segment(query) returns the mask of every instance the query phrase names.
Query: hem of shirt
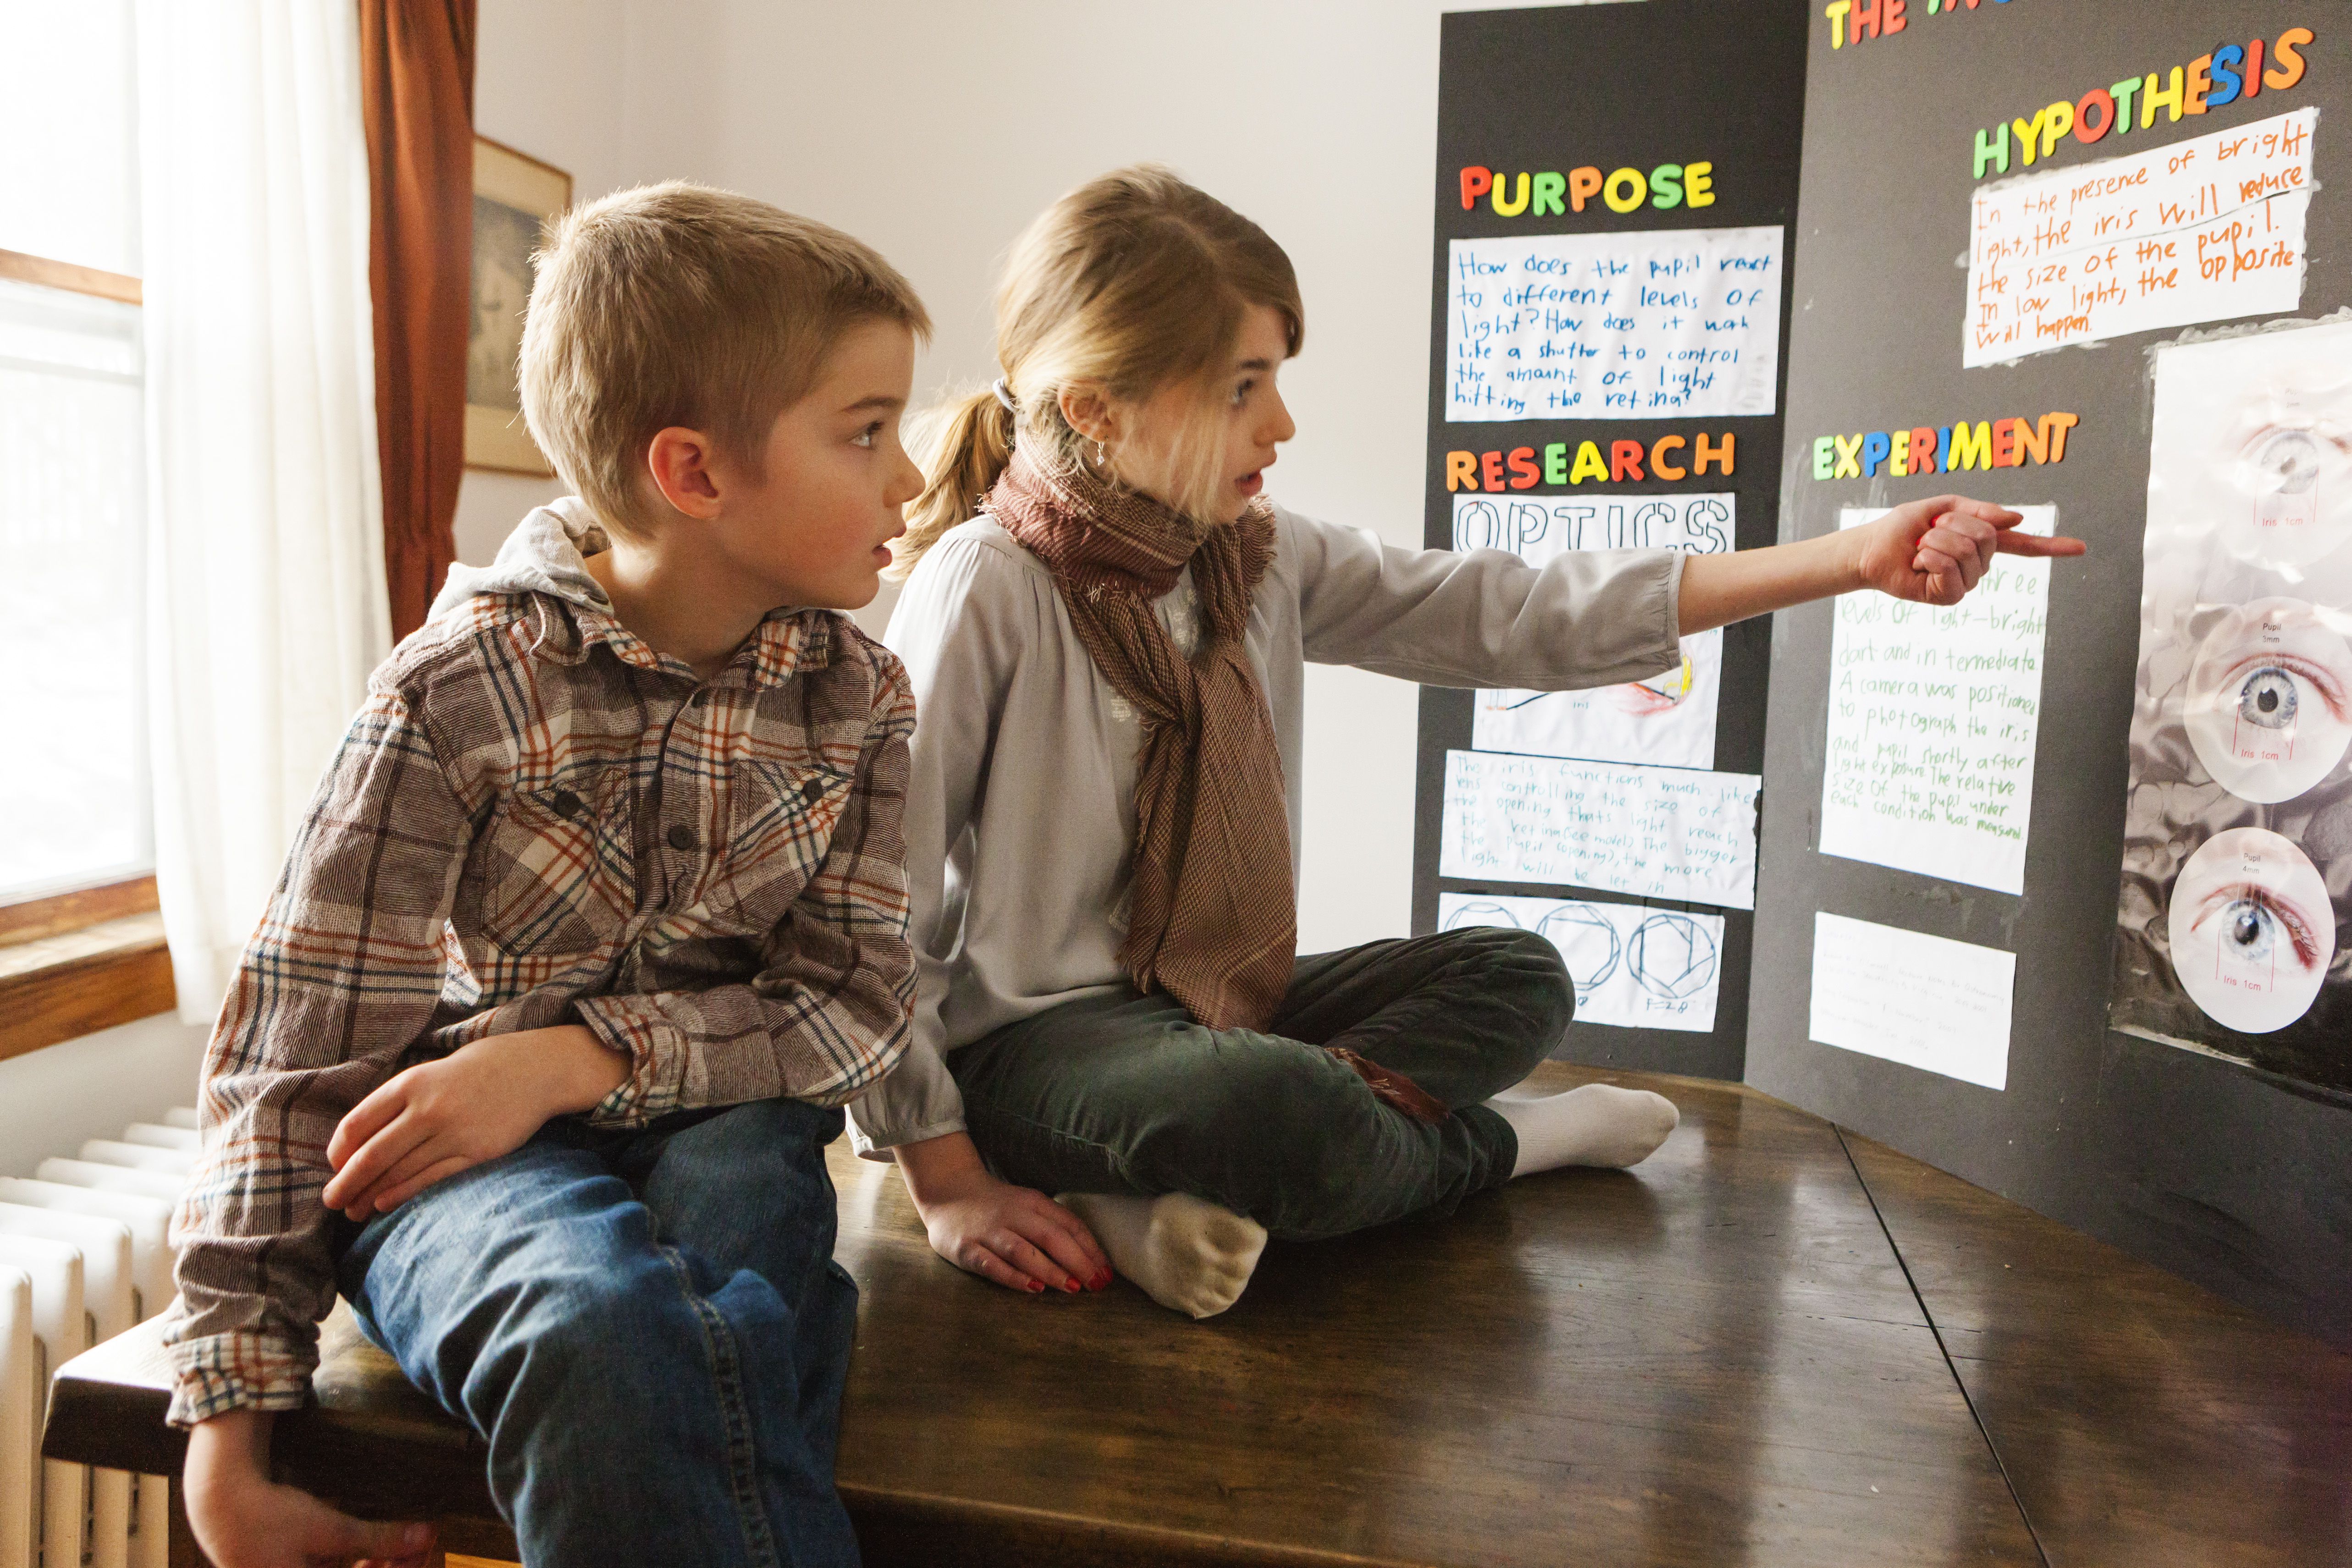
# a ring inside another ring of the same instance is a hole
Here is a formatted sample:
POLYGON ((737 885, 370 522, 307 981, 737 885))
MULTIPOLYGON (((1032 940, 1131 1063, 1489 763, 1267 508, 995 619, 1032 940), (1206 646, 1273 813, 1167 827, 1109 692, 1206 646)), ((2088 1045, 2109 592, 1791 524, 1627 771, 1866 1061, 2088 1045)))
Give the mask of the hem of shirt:
POLYGON ((1666 578, 1664 635, 1667 644, 1675 650, 1675 657, 1679 658, 1681 639, 1679 602, 1681 584, 1690 556, 1676 551, 1673 568, 1666 578))
POLYGON ((861 1128, 853 1128, 853 1147, 860 1159, 885 1163, 896 1163, 895 1148, 968 1131, 966 1121, 959 1117, 904 1131, 877 1136, 861 1128))
POLYGON ((649 1000, 641 994, 601 994, 577 998, 572 1005, 573 1015, 604 1046, 629 1063, 629 1075, 585 1115, 586 1124, 598 1129, 631 1129, 642 1126, 678 1107, 676 1095, 658 1092, 665 1058, 677 1055, 683 1037, 649 1000))
MULTIPOLYGON (((175 1427, 185 1428, 241 1409, 272 1412, 299 1409, 310 1400, 315 1363, 265 1347, 258 1373, 230 1373, 216 1365, 177 1366, 165 1422, 175 1427)), ((233 1354, 252 1352, 256 1342, 238 1336, 220 1336, 214 1340, 184 1342, 197 1355, 216 1354, 223 1345, 233 1354)))

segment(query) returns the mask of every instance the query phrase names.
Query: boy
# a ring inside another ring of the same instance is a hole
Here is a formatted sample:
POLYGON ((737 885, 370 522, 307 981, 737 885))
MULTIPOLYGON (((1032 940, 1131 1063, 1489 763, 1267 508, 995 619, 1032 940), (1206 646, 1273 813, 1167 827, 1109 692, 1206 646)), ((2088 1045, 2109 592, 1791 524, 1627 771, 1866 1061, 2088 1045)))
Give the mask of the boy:
POLYGON ((744 197, 675 183, 614 195, 560 220, 540 265, 521 353, 522 404, 532 432, 577 495, 530 514, 487 571, 456 570, 432 620, 386 661, 321 786, 213 1036, 205 1071, 206 1154, 183 1213, 173 1421, 194 1426, 184 1485, 197 1539, 222 1568, 365 1557, 423 1563, 430 1527, 360 1524, 267 1476, 270 1413, 300 1405, 315 1362, 315 1325, 341 1290, 367 1334, 488 1444, 491 1485, 530 1563, 855 1563, 857 1548, 831 1478, 856 1289, 832 1257, 835 1202, 822 1154, 852 1100, 903 1053, 913 987, 900 826, 913 705, 898 661, 835 613, 868 603, 920 476, 898 443, 923 308, 904 279, 861 242, 744 197))

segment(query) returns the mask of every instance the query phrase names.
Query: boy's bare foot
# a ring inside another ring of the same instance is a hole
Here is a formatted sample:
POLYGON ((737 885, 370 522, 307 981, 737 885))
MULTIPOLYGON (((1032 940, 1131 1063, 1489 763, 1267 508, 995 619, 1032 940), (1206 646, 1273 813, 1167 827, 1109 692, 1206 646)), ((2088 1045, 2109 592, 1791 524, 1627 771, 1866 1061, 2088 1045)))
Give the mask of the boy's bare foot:
POLYGON ((1063 1194, 1057 1201, 1079 1215, 1107 1252, 1118 1272, 1132 1280, 1159 1304, 1199 1320, 1223 1312, 1243 1294, 1268 1237, 1263 1226, 1202 1199, 1177 1193, 1152 1198, 1118 1194, 1063 1194))
POLYGON ((1514 1177, 1570 1165, 1623 1168, 1641 1163, 1657 1149, 1679 1123, 1679 1112, 1671 1101, 1653 1092, 1590 1083, 1561 1093, 1526 1096, 1511 1089, 1485 1102, 1512 1127, 1518 1139, 1518 1154, 1512 1172, 1514 1177))

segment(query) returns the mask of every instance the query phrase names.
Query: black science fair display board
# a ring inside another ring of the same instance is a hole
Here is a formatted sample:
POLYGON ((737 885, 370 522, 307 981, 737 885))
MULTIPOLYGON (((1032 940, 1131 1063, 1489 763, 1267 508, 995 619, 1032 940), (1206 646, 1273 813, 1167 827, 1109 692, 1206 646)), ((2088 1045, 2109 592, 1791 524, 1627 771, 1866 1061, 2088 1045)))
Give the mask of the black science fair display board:
MULTIPOLYGON (((1426 545, 1508 551, 1538 564, 1569 551, 1654 547, 1709 553, 1772 540, 1780 465, 1790 229, 1795 208, 1805 9, 1792 0, 1646 0, 1643 4, 1449 15, 1443 19, 1426 545)), ((1745 1039, 1769 628, 1756 624, 1685 639, 1682 666, 1649 680, 1576 692, 1423 690, 1413 911, 1415 931, 1507 923, 1543 933, 1560 949, 1578 984, 1578 1017, 1564 1053, 1577 1059, 1738 1079, 1745 1039)))
POLYGON ((2352 1331, 2352 7, 2325 0, 1832 0, 1811 11, 1780 518, 1783 539, 1823 536, 1909 500, 1955 490, 2021 509, 2031 526, 2088 540, 2085 560, 2004 563, 1955 611, 1856 596, 1776 618, 1747 1066, 1748 1081, 2340 1342, 2352 1331))

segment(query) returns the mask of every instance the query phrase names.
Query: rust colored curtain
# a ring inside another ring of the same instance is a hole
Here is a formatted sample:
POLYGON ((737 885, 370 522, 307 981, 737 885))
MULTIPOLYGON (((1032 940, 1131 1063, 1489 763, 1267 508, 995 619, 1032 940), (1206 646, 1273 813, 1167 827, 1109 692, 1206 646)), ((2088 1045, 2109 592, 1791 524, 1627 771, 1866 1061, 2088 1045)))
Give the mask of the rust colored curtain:
POLYGON ((396 640, 420 626, 455 555, 453 521, 463 469, 472 215, 472 110, 477 0, 360 0, 361 71, 373 203, 371 264, 384 548, 393 634, 396 640))

